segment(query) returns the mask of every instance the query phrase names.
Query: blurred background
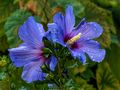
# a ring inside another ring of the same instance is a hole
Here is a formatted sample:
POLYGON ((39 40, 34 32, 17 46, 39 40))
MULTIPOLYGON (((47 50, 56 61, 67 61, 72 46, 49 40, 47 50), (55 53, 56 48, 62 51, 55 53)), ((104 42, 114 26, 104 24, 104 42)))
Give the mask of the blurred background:
POLYGON ((31 83, 33 84, 28 84, 21 79, 21 76, 22 68, 16 68, 12 65, 10 60, 9 57, 8 49, 10 48, 17 47, 22 41, 19 39, 18 34, 18 29, 28 17, 32 15, 35 17, 36 21, 42 23, 44 27, 44 28, 47 32, 47 23, 53 22, 52 21, 53 15, 58 12, 60 11, 64 13, 65 10, 67 5, 72 5, 74 9, 74 13, 76 18, 76 25, 79 23, 82 18, 86 18, 87 21, 94 21, 100 24, 104 29, 104 31, 102 35, 97 39, 96 40, 100 42, 102 47, 106 49, 106 56, 103 62, 99 63, 99 64, 88 60, 88 65, 79 65, 68 71, 70 71, 74 72, 70 76, 73 78, 66 82, 65 86, 71 88, 71 90, 102 90, 120 90, 120 0, 0 0, 0 90, 39 90, 48 89, 47 85, 48 84, 43 82, 31 83))

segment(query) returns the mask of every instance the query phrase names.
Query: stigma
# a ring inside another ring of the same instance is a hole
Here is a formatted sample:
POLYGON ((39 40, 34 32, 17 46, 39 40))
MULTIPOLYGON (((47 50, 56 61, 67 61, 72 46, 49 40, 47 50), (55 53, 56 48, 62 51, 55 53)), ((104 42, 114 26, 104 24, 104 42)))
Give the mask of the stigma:
POLYGON ((69 45, 74 43, 75 42, 80 39, 81 35, 81 33, 78 33, 77 35, 73 37, 69 40, 68 39, 67 44, 69 44, 69 45))

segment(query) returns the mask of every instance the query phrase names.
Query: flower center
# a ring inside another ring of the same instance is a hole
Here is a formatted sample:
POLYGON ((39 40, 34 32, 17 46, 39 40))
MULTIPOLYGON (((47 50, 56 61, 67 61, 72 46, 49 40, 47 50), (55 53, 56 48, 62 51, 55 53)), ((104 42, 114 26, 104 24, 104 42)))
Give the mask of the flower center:
POLYGON ((78 40, 80 39, 81 33, 78 33, 77 35, 73 37, 69 40, 68 39, 67 44, 71 45, 72 44, 78 40))
POLYGON ((48 48, 44 48, 46 47, 42 48, 40 53, 38 55, 44 62, 48 60, 51 56, 52 51, 48 48))

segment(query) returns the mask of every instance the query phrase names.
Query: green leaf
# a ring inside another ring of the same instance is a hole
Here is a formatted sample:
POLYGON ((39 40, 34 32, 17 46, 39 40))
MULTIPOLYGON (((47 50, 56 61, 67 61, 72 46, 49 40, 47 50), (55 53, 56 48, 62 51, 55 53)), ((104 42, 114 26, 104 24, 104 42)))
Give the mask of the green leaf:
POLYGON ((12 12, 16 9, 19 7, 17 5, 13 5, 13 0, 3 0, 5 1, 1 0, 0 1, 0 23, 6 20, 7 18, 11 13, 12 12))
POLYGON ((118 6, 119 5, 118 2, 120 1, 116 0, 108 0, 110 1, 106 0, 91 0, 103 7, 109 7, 107 8, 112 7, 113 7, 113 8, 118 6))
POLYGON ((8 48, 7 38, 4 33, 1 38, 0 36, 0 51, 5 52, 8 48))
MULTIPOLYGON (((68 5, 72 5, 74 9, 74 13, 76 17, 81 18, 82 18, 84 14, 84 10, 85 8, 78 0, 74 1, 76 0, 65 0, 67 1, 63 0, 59 0, 58 5, 62 6, 64 9, 65 12, 65 8, 66 9, 68 5), (78 12, 78 10, 79 10, 79 11, 78 12)), ((76 20, 77 20, 77 19, 76 18, 76 20)), ((80 22, 80 21, 79 20, 79 22, 80 22)))
POLYGON ((87 82, 85 80, 79 77, 76 77, 76 80, 69 79, 65 84, 65 87, 69 90, 94 90, 96 89, 92 87, 94 86, 87 84, 87 82))
POLYGON ((108 62, 112 71, 119 80, 120 82, 120 71, 119 73, 120 65, 120 44, 111 44, 111 48, 107 50, 107 55, 106 59, 108 62))
POLYGON ((71 78, 70 80, 67 80, 69 81, 65 83, 65 86, 72 88, 75 88, 76 84, 75 83, 71 78))
POLYGON ((7 38, 4 31, 4 22, 1 22, 0 25, 0 51, 5 52, 8 48, 7 38))
POLYGON ((13 5, 12 2, 13 4, 13 0, 0 0, 0 50, 1 52, 5 52, 8 48, 8 45, 6 36, 4 30, 4 24, 6 20, 11 13, 13 11, 18 8, 17 5, 13 5))
MULTIPOLYGON (((50 0, 29 0, 27 4, 26 5, 27 9, 33 13, 34 14, 41 17, 41 21, 40 19, 41 22, 45 27, 46 28, 48 23, 48 22, 52 20, 52 16, 51 18, 52 14, 52 12, 48 2, 50 0)), ((46 29, 45 29, 45 30, 46 30, 46 29)))
POLYGON ((21 41, 20 40, 18 36, 18 32, 17 34, 19 26, 23 24, 26 19, 30 16, 31 16, 31 13, 30 13, 25 10, 18 10, 13 13, 12 14, 7 20, 7 22, 6 22, 4 27, 5 29, 5 33, 7 36, 8 42, 10 46, 11 47, 15 47, 19 45, 21 41))
POLYGON ((0 81, 0 90, 10 90, 9 81, 0 81))
POLYGON ((98 89, 101 90, 119 90, 120 89, 119 85, 119 81, 116 79, 111 70, 108 63, 104 61, 105 62, 100 63, 98 66, 98 68, 96 74, 98 89))
POLYGON ((0 57, 0 67, 2 67, 6 66, 9 61, 7 57, 8 56, 4 56, 0 57))
POLYGON ((48 1, 50 5, 51 6, 53 11, 53 15, 57 12, 61 11, 59 12, 65 12, 65 8, 66 9, 68 5, 72 5, 74 9, 74 13, 76 17, 76 23, 79 23, 81 18, 83 18, 84 14, 85 7, 77 0, 60 0, 56 1, 52 1, 54 2, 48 1))

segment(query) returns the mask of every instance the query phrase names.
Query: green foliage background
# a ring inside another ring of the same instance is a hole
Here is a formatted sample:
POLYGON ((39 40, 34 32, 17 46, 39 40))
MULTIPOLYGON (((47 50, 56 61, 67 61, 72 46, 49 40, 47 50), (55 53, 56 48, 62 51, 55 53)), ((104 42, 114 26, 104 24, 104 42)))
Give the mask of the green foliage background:
POLYGON ((10 48, 17 47, 21 42, 21 41, 18 36, 17 32, 20 25, 22 25, 25 20, 31 15, 35 16, 36 20, 44 25, 45 30, 47 30, 47 24, 48 22, 52 22, 52 18, 55 13, 60 11, 63 12, 68 4, 73 6, 76 19, 76 26, 80 21, 81 19, 85 17, 88 21, 93 21, 97 22, 103 26, 104 30, 104 31, 101 37, 96 40, 100 42, 102 46, 102 47, 106 49, 106 55, 105 60, 101 63, 100 64, 92 62, 88 59, 88 63, 87 65, 83 65, 78 62, 77 63, 66 61, 66 66, 70 66, 68 67, 67 67, 71 78, 67 80, 64 86, 66 89, 71 90, 120 90, 120 0, 0 0, 0 90, 46 90, 51 89, 47 87, 47 83, 43 82, 39 82, 28 84, 21 79, 21 76, 22 68, 15 68, 12 64, 9 58, 8 52, 8 48, 10 48))

